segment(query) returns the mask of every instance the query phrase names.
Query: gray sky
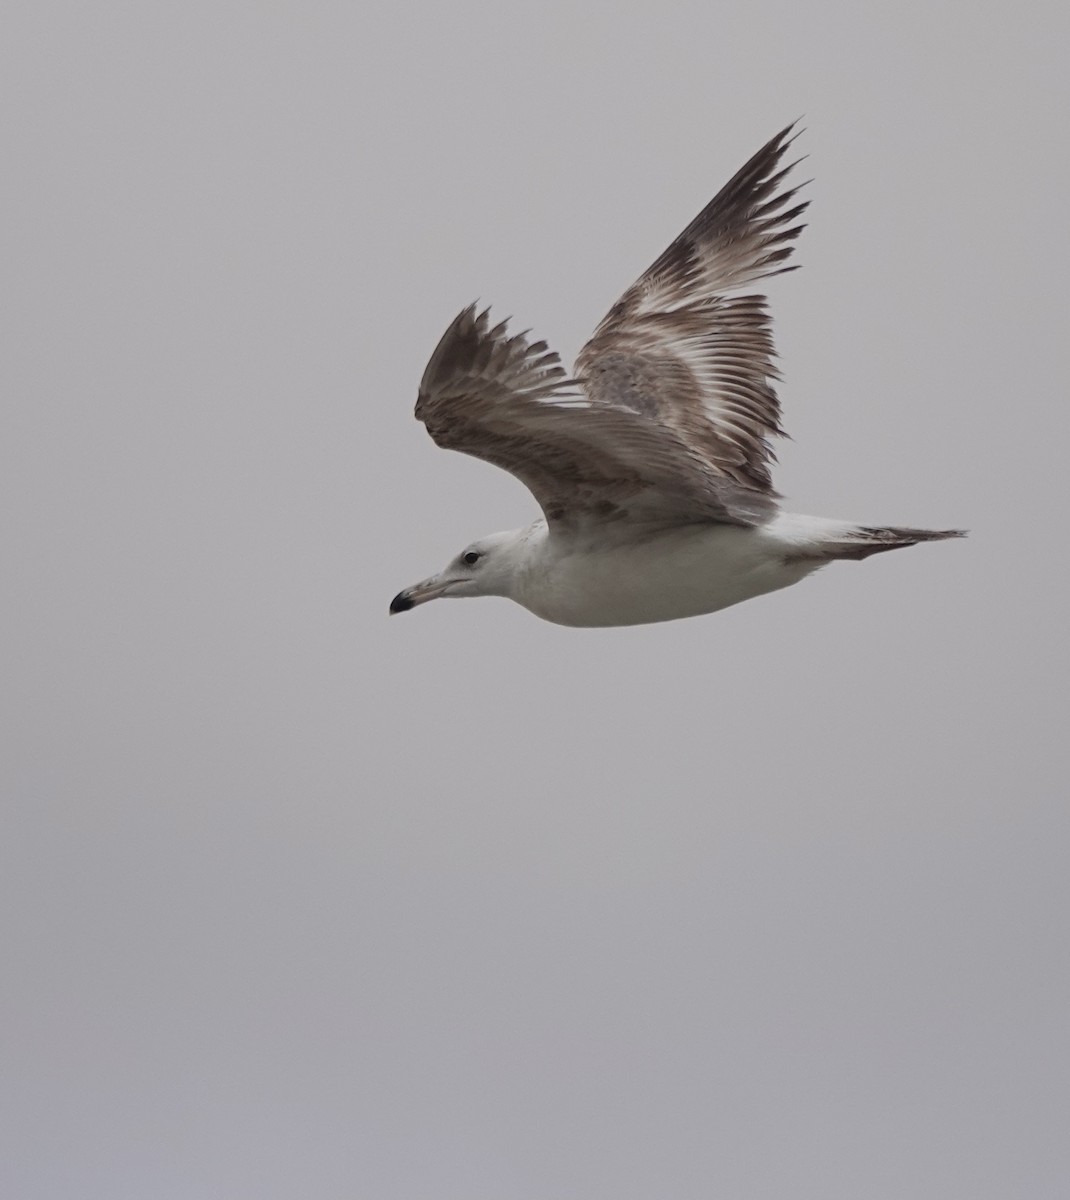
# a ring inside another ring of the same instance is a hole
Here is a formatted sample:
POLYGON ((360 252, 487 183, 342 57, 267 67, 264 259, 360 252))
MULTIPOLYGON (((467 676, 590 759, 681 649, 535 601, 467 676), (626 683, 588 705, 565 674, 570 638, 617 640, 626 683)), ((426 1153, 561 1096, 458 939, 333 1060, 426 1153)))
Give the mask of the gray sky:
POLYGON ((19 1199, 330 1200, 978 1200, 1065 1196, 1070 1188, 1070 824, 1066 794, 1067 112, 1064 5, 756 4, 378 6, 214 3, 14 3, 5 17, 3 241, 3 819, 0 835, 3 1030, 1 1194, 19 1199), (778 484, 795 510, 868 521, 972 528, 972 539, 832 567, 797 587, 697 621, 634 629, 577 631, 544 624, 503 600, 440 603, 388 621, 388 599, 478 536, 530 520, 536 506, 516 480, 435 447, 410 415, 421 367, 447 322, 477 295, 572 356, 612 301, 756 148, 801 113, 813 204, 796 272, 772 286, 787 427, 778 484))

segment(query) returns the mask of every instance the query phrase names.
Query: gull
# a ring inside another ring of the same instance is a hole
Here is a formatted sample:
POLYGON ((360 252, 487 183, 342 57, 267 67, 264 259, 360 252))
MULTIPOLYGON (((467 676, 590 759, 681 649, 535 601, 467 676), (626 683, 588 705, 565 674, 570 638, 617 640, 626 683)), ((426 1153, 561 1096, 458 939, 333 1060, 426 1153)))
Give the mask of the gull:
POLYGON ((784 154, 797 135, 793 123, 759 150, 613 306, 579 354, 570 378, 556 353, 471 305, 452 320, 421 377, 415 413, 438 446, 475 456, 511 472, 531 490, 544 516, 522 529, 496 533, 472 542, 440 572, 396 594, 389 607, 392 615, 439 597, 501 596, 513 600, 540 618, 569 627, 623 626, 699 616, 790 585, 835 560, 856 560, 921 542, 965 536, 963 531, 876 526, 781 511, 771 480, 772 437, 782 435, 770 319, 765 296, 740 289, 786 271, 807 202, 783 182, 797 162, 783 166, 784 154))

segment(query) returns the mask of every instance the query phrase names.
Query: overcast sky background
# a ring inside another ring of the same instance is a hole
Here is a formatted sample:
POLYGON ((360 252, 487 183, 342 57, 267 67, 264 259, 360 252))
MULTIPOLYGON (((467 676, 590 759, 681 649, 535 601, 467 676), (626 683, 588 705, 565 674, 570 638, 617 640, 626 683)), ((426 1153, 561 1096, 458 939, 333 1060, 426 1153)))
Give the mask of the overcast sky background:
POLYGON ((3 790, 0 866, 2 1032, 0 1193, 15 1200, 354 1200, 1000 1200, 1070 1194, 1070 822, 1067 797, 1067 19, 1065 5, 772 3, 350 5, 213 3, 15 3, 6 10, 0 78, 4 118, 2 422, 3 790), (423 364, 450 318, 478 295, 571 357, 615 298, 764 140, 802 113, 812 207, 796 273, 772 284, 787 428, 777 480, 795 510, 875 522, 970 527, 971 539, 833 567, 794 588, 706 618, 646 628, 580 631, 549 626, 501 599, 438 604, 388 620, 388 599, 482 534, 528 522, 535 503, 507 474, 435 448, 410 413, 423 364))

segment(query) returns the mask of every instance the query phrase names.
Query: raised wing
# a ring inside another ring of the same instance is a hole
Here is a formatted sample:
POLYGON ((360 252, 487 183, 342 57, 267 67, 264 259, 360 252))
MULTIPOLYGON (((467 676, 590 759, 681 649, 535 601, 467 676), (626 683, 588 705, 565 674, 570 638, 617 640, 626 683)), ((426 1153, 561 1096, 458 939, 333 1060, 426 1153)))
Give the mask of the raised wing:
POLYGON ((716 521, 753 525, 769 517, 772 500, 749 487, 739 487, 710 469, 705 457, 688 443, 684 430, 659 422, 638 408, 598 402, 581 394, 545 342, 529 343, 525 334, 508 335, 505 321, 492 327, 488 309, 478 314, 474 305, 461 312, 446 331, 430 359, 420 384, 416 414, 439 446, 473 455, 513 473, 532 491, 551 525, 576 527, 592 521, 630 520, 669 523, 716 521))
POLYGON ((577 358, 576 375, 596 407, 633 412, 679 437, 712 473, 744 490, 774 498, 769 467, 775 457, 769 439, 781 433, 771 326, 764 296, 724 294, 763 278, 796 268, 784 265, 803 226, 795 223, 808 202, 792 204, 799 188, 779 190, 792 164, 781 168, 782 157, 794 138, 791 125, 766 144, 714 198, 611 309, 577 358))

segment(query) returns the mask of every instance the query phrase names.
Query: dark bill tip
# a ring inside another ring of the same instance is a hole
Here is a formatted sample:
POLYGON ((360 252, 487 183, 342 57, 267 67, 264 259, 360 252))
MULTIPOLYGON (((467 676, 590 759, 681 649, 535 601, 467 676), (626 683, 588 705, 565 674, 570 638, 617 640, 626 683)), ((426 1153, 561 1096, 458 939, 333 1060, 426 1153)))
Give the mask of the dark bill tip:
POLYGON ((390 603, 389 612, 392 615, 409 610, 414 607, 414 602, 406 592, 402 591, 397 594, 390 603))

